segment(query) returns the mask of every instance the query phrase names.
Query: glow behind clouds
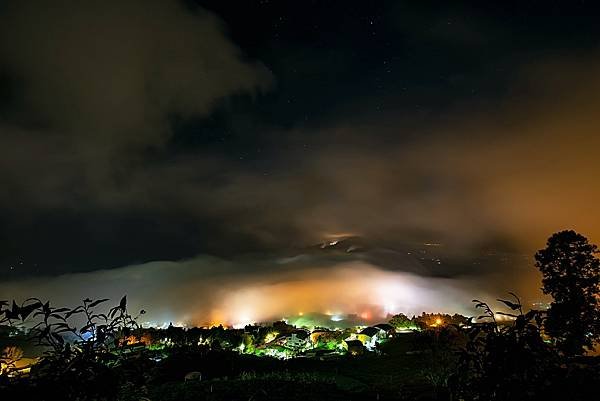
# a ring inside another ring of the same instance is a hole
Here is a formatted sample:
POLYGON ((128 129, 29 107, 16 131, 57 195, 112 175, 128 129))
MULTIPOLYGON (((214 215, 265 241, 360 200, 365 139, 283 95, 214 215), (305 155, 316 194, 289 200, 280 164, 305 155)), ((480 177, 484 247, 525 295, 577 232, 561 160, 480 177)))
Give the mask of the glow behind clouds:
POLYGON ((374 322, 383 321, 387 315, 401 312, 411 315, 422 311, 471 314, 470 300, 476 296, 486 296, 465 281, 421 277, 410 273, 386 271, 364 262, 349 262, 326 266, 285 269, 265 269, 257 273, 239 274, 239 267, 232 263, 208 257, 201 257, 185 262, 157 262, 108 270, 66 275, 44 280, 26 280, 0 284, 0 291, 6 296, 21 299, 31 296, 47 298, 56 304, 72 306, 85 297, 109 297, 116 302, 122 294, 128 294, 132 311, 141 308, 148 310, 147 321, 159 325, 170 322, 197 325, 219 324, 241 326, 249 323, 270 321, 309 312, 325 313, 335 316, 356 314, 364 320, 374 322))

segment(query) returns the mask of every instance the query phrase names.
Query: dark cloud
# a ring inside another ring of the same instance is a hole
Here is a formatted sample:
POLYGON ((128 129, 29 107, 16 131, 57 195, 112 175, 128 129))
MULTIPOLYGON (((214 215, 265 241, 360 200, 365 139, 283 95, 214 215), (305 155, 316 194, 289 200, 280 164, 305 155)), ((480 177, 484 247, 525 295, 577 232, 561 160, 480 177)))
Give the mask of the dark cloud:
POLYGON ((1 43, 0 52, 3 64, 19 84, 19 104, 29 120, 37 118, 41 124, 99 146, 116 147, 135 145, 158 145, 168 129, 167 118, 170 113, 187 116, 207 114, 223 96, 263 88, 270 82, 270 74, 259 64, 246 62, 239 49, 225 37, 223 27, 218 18, 200 8, 188 9, 183 2, 165 0, 108 2, 83 2, 60 0, 51 4, 41 1, 26 2, 8 1, 2 7, 1 43))
MULTIPOLYGON (((468 253, 482 246, 496 246, 529 254, 542 245, 548 234, 565 227, 574 227, 595 239, 599 237, 594 201, 599 195, 593 183, 600 169, 594 153, 599 144, 594 133, 597 127, 594 115, 600 100, 597 95, 597 63, 594 57, 567 63, 548 61, 525 68, 510 90, 515 94, 510 102, 499 102, 494 110, 485 112, 467 103, 458 106, 445 118, 418 127, 419 136, 407 141, 403 134, 409 124, 391 114, 378 118, 370 116, 353 117, 351 124, 341 122, 319 128, 319 139, 313 149, 304 149, 301 142, 307 135, 302 129, 284 134, 292 144, 286 152, 280 169, 268 175, 236 169, 235 165, 221 163, 224 178, 207 193, 195 193, 196 189, 182 182, 178 188, 191 190, 182 197, 197 211, 215 216, 230 216, 235 223, 231 230, 242 231, 277 245, 317 243, 330 233, 350 233, 368 237, 439 241, 460 252, 468 253)), ((181 179, 184 175, 177 173, 165 182, 181 179)))
MULTIPOLYGON (((600 169, 597 159, 598 62, 594 50, 566 51, 549 18, 528 29, 527 18, 506 19, 507 11, 436 8, 430 16, 418 7, 374 7, 379 15, 344 15, 334 21, 335 6, 319 13, 308 7, 292 21, 272 11, 245 15, 219 10, 240 26, 224 27, 219 17, 190 2, 167 1, 63 2, 4 2, 0 8, 0 134, 0 203, 5 267, 33 260, 43 267, 27 272, 47 276, 123 266, 114 270, 58 279, 57 285, 83 292, 96 280, 98 293, 122 279, 118 293, 132 283, 132 295, 147 296, 142 286, 171 294, 189 282, 211 279, 188 290, 190 294, 231 281, 231 294, 247 285, 269 291, 273 283, 299 280, 331 270, 332 277, 350 265, 355 276, 374 270, 378 276, 413 274, 431 282, 471 280, 468 291, 503 292, 519 276, 530 290, 538 287, 529 256, 556 230, 573 227, 597 241, 600 215, 594 205, 600 194, 594 183, 600 169), (303 254, 305 247, 342 234, 360 236, 386 251, 353 256, 340 261, 319 257, 286 266, 295 273, 282 279, 277 251, 293 258, 303 254), (425 242, 440 243, 442 263, 419 270, 424 264, 404 256, 425 242), (479 257, 493 252, 514 258, 499 264, 479 257), (187 259, 207 253, 189 262, 161 262, 131 266, 134 262, 187 259), (352 30, 345 31, 343 21, 352 22, 352 30)), ((576 39, 581 48, 592 30, 588 26, 576 39)), ((569 19, 569 33, 581 19, 569 19)), ((197 300, 211 305, 216 296, 197 300)))
POLYGON ((12 87, 4 124, 0 126, 6 163, 3 176, 17 177, 22 191, 35 192, 29 196, 41 195, 39 201, 51 204, 56 195, 70 200, 69 192, 84 199, 99 192, 114 190, 127 171, 143 161, 145 151, 162 147, 170 135, 169 117, 205 116, 226 97, 243 92, 252 92, 265 89, 273 79, 267 69, 258 63, 247 61, 239 49, 226 38, 222 24, 216 16, 200 8, 189 8, 182 2, 168 0, 105 2, 84 2, 62 0, 55 2, 34 1, 30 2, 8 1, 0 7, 0 61, 12 87), (34 176, 37 185, 29 181, 34 176))

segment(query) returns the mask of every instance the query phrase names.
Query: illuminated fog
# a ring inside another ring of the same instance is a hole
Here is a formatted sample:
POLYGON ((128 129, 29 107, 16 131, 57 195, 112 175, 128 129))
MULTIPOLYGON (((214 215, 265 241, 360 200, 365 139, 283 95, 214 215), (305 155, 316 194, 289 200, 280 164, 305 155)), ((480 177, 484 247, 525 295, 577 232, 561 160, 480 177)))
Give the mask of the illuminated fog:
POLYGON ((332 321, 353 314, 366 323, 384 321, 387 315, 401 312, 409 315, 430 312, 473 314, 471 302, 472 298, 483 298, 492 301, 503 294, 482 287, 477 281, 469 278, 449 279, 428 277, 401 271, 390 271, 359 260, 334 263, 313 258, 268 259, 234 263, 210 257, 199 257, 191 260, 179 262, 157 262, 86 273, 72 274, 44 279, 28 279, 0 284, 0 290, 4 298, 24 299, 30 296, 48 299, 57 306, 73 306, 82 298, 110 298, 116 302, 123 294, 129 297, 132 313, 143 308, 148 312, 144 317, 144 323, 160 326, 166 324, 209 325, 220 324, 238 326, 315 313, 331 316, 332 321))

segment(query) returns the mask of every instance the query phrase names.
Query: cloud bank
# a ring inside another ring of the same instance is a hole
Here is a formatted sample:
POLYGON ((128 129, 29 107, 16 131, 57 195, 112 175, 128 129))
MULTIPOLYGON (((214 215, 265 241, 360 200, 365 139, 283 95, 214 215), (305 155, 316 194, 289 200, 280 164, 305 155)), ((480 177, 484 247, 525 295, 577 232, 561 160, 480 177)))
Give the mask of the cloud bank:
POLYGON ((312 313, 339 315, 357 314, 367 323, 385 321, 388 315, 401 312, 410 315, 423 312, 472 313, 470 302, 471 298, 488 296, 485 290, 477 288, 475 281, 423 277, 412 273, 384 270, 374 265, 360 261, 333 263, 324 260, 286 259, 267 259, 251 262, 256 266, 242 266, 212 257, 203 256, 181 262, 157 262, 114 269, 66 275, 51 278, 22 280, 10 283, 0 283, 0 293, 10 298, 23 299, 31 295, 50 300, 55 305, 75 305, 84 298, 110 298, 115 302, 127 293, 131 310, 144 309, 148 312, 144 317, 149 324, 158 325, 168 324, 207 325, 219 324, 241 326, 246 324, 265 322, 312 313))

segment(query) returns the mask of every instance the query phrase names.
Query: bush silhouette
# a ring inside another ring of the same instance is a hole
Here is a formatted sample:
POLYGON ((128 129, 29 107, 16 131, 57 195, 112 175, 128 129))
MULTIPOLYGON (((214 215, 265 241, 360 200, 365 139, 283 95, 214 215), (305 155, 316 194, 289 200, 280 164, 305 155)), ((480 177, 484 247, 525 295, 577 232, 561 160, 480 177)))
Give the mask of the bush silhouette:
POLYGON ((122 379, 129 378, 123 368, 132 366, 127 364, 126 343, 118 339, 128 336, 138 326, 136 318, 130 315, 127 309, 127 300, 124 296, 117 305, 104 312, 99 310, 108 299, 93 300, 88 298, 84 299, 81 305, 74 308, 56 308, 36 298, 27 299, 20 305, 13 301, 10 309, 7 302, 2 302, 0 310, 0 324, 5 323, 12 324, 16 322, 27 323, 31 328, 29 333, 31 341, 46 349, 41 361, 32 367, 30 377, 16 380, 13 387, 7 388, 8 394, 12 391, 17 395, 27 394, 26 399, 38 400, 53 399, 110 399, 115 398, 119 390, 122 379))

